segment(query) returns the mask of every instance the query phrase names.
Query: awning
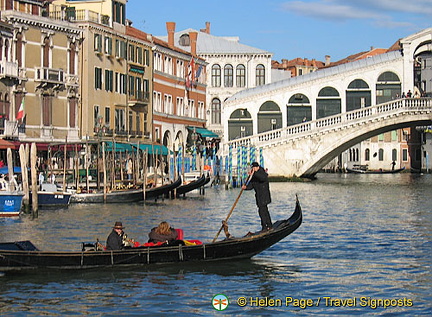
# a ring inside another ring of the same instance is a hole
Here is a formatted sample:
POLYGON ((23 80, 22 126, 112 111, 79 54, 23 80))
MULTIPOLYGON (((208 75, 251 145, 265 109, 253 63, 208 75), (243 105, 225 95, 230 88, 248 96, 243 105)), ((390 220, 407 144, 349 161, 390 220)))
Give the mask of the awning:
MULTIPOLYGON (((142 144, 139 145, 140 150, 144 150, 143 151, 147 150, 148 155, 149 154, 168 155, 170 152, 166 146, 160 145, 142 144)), ((136 146, 135 144, 134 146, 136 146)))
POLYGON ((214 132, 209 130, 205 128, 197 127, 192 127, 190 126, 186 128, 190 129, 188 130, 194 131, 199 134, 203 137, 215 138, 219 138, 219 136, 215 133, 214 132))
POLYGON ((0 139, 0 149, 6 149, 8 148, 15 149, 15 144, 11 142, 7 141, 3 139, 0 139))
MULTIPOLYGON (((156 144, 157 145, 147 144, 139 144, 139 149, 143 151, 147 150, 147 153, 150 154, 169 155, 169 151, 167 147, 162 145, 156 144)), ((116 143, 118 142, 114 143, 114 151, 117 152, 136 152, 136 151, 138 144, 122 143, 116 143)), ((105 150, 108 151, 113 151, 113 142, 106 142, 106 145, 105 150)))

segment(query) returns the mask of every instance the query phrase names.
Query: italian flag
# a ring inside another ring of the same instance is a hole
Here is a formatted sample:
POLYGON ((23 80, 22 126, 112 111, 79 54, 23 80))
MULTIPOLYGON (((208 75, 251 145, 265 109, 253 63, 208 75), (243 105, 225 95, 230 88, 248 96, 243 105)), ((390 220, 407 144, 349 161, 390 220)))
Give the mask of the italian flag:
POLYGON ((24 116, 24 99, 23 99, 20 106, 19 110, 16 116, 16 119, 17 121, 23 118, 24 116))

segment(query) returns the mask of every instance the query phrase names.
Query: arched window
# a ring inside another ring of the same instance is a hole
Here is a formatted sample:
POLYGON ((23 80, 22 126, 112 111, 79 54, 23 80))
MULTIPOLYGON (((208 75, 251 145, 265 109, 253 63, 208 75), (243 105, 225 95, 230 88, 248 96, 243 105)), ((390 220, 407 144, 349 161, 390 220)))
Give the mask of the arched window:
POLYGON ((179 45, 182 46, 190 46, 190 39, 189 34, 182 34, 179 39, 179 45))
POLYGON ((256 66, 256 86, 265 85, 265 69, 264 65, 260 64, 256 66))
POLYGON ((3 38, 0 37, 0 61, 2 60, 3 56, 2 51, 3 53, 3 38))
POLYGON ((6 39, 4 43, 4 53, 5 61, 8 61, 9 59, 9 41, 6 39))
POLYGON ((75 61, 76 51, 76 47, 74 43, 71 43, 69 49, 70 47, 69 54, 69 73, 71 74, 75 74, 75 61))
POLYGON ((370 161, 370 149, 366 149, 365 152, 365 161, 370 161))
POLYGON ((243 64, 239 64, 236 68, 236 86, 239 87, 245 87, 246 85, 246 69, 244 65, 243 64))
POLYGON ((218 98, 214 98, 212 101, 211 108, 211 123, 214 124, 221 124, 221 102, 218 98))
POLYGON ((310 103, 309 99, 305 94, 298 93, 291 96, 288 102, 287 109, 287 126, 293 125, 312 120, 312 107, 310 103))
POLYGON ((22 57, 23 41, 23 37, 22 33, 17 33, 16 38, 16 60, 18 64, 19 67, 22 67, 22 57))
POLYGON ((212 66, 212 87, 220 87, 221 85, 221 69, 220 65, 216 64, 212 66))
POLYGON ((49 67, 49 63, 50 45, 50 40, 47 36, 44 40, 43 49, 43 67, 49 67))
POLYGON ((379 161, 383 161, 384 159, 384 151, 383 149, 379 149, 378 155, 379 157, 379 161))
POLYGON ((397 149, 393 149, 392 152, 392 161, 397 161, 397 149))
POLYGON ((224 68, 224 87, 233 87, 233 66, 230 64, 226 64, 224 68))
POLYGON ((260 108, 257 116, 258 124, 258 133, 272 130, 282 128, 282 114, 278 105, 273 101, 267 101, 262 104, 260 108))
POLYGON ((378 78, 376 85, 376 104, 384 103, 393 99, 397 96, 401 96, 401 82, 397 74, 393 72, 388 71, 381 74, 378 78))

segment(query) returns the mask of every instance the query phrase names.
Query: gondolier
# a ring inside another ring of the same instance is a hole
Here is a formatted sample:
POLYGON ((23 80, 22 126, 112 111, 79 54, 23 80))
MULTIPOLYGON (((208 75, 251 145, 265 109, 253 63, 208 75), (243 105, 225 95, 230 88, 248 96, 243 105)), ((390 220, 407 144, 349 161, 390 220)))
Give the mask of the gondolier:
POLYGON ((264 169, 256 162, 251 163, 251 169, 248 173, 249 175, 253 173, 252 177, 250 180, 250 182, 242 186, 243 189, 248 190, 254 189, 255 191, 256 203, 258 208, 258 212, 261 219, 262 231, 267 231, 272 229, 272 223, 270 215, 268 209, 267 205, 271 202, 271 196, 269 186, 268 175, 264 169))

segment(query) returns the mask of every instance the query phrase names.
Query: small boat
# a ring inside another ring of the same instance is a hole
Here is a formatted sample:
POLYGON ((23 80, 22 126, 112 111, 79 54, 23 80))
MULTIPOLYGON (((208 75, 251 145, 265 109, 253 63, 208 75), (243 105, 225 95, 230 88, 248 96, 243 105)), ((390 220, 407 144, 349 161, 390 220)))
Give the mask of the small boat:
POLYGON ((78 270, 96 268, 109 268, 139 266, 143 266, 155 264, 170 263, 228 261, 250 258, 269 248, 296 230, 302 224, 302 210, 297 198, 294 212, 289 218, 275 222, 272 230, 245 235, 239 238, 228 238, 207 243, 193 243, 183 245, 140 246, 117 251, 105 250, 98 250, 96 243, 94 248, 90 250, 85 248, 83 242, 81 251, 69 252, 63 252, 41 251, 30 241, 5 242, 0 244, 0 271, 12 271, 44 269, 53 270, 51 269, 65 270, 69 269, 78 270))
MULTIPOLYGON (((66 192, 58 189, 55 184, 43 183, 41 186, 41 190, 37 191, 38 197, 38 207, 65 207, 69 206, 70 201, 72 194, 71 192, 66 192)), ((30 191, 30 196, 29 201, 31 205, 32 202, 32 194, 30 191)))
POLYGON ((21 210, 24 193, 20 191, 0 191, 0 216, 3 217, 15 217, 19 216, 21 210))
POLYGON ((207 181, 207 177, 203 174, 200 178, 194 180, 180 186, 176 189, 176 196, 179 197, 182 195, 185 196, 185 194, 189 192, 199 188, 205 185, 210 179, 209 177, 207 181))
MULTIPOLYGON (((144 195, 142 187, 137 189, 132 189, 118 190, 107 193, 104 198, 104 192, 78 193, 74 193, 71 197, 70 203, 122 203, 139 202, 144 200, 144 195)), ((164 185, 146 189, 145 194, 146 200, 155 199, 161 196, 168 195, 168 193, 181 184, 181 177, 174 182, 166 184, 164 185)))
POLYGON ((352 169, 348 168, 346 169, 349 173, 366 174, 389 174, 398 173, 406 169, 405 168, 404 166, 403 168, 391 170, 385 170, 381 169, 377 170, 372 170, 366 169, 368 170, 358 169, 352 169))

